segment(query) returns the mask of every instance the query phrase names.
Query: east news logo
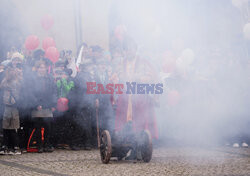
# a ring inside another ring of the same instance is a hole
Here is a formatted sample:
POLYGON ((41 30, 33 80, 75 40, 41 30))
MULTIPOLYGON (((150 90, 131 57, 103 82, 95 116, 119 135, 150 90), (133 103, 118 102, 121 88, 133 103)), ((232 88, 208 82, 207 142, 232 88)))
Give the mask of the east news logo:
POLYGON ((105 86, 102 84, 98 84, 95 82, 87 82, 87 94, 122 94, 124 93, 124 89, 125 87, 126 94, 162 94, 163 92, 163 85, 162 83, 152 84, 138 84, 135 82, 126 82, 126 85, 122 84, 114 84, 110 83, 105 86))

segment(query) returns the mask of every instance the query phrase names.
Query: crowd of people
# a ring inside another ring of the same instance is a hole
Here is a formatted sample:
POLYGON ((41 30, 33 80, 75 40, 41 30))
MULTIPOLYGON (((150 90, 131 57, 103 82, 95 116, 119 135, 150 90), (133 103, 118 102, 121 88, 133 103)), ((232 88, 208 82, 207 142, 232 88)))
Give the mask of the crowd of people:
POLYGON ((161 55, 144 55, 138 51, 138 47, 134 40, 128 37, 121 42, 110 45, 110 53, 97 45, 89 46, 84 42, 79 48, 75 58, 70 50, 62 50, 58 61, 54 63, 49 59, 45 57, 45 52, 40 49, 30 52, 13 48, 8 52, 7 57, 0 65, 0 111, 3 139, 0 154, 21 154, 21 152, 52 152, 55 148, 68 148, 75 150, 96 148, 98 143, 98 136, 104 129, 111 132, 122 131, 125 125, 132 121, 134 131, 139 132, 145 129, 149 130, 153 139, 169 140, 171 137, 181 141, 201 141, 207 143, 214 139, 232 144, 236 147, 248 147, 248 126, 249 122, 248 118, 249 110, 248 106, 249 70, 249 62, 231 55, 214 51, 196 56, 204 56, 193 62, 193 51, 189 49, 182 51, 171 49, 161 55), (126 86, 126 82, 147 83, 147 84, 164 83, 164 91, 162 95, 148 94, 120 94, 116 92, 109 94, 87 94, 87 82, 105 85, 110 84, 122 84, 126 86))
POLYGON ((104 130, 115 131, 120 130, 123 124, 129 121, 135 121, 134 128, 136 131, 146 129, 151 131, 153 138, 158 137, 153 107, 153 103, 154 97, 150 95, 136 95, 132 95, 104 94, 87 94, 87 82, 92 82, 105 85, 109 83, 113 84, 118 83, 125 83, 128 81, 145 82, 156 81, 155 76, 148 63, 137 57, 137 44, 132 39, 124 41, 122 50, 119 57, 111 57, 111 55, 99 46, 88 46, 85 42, 80 46, 77 57, 74 57, 71 50, 64 50, 60 52, 60 57, 58 61, 54 63, 44 56, 45 52, 40 49, 30 52, 21 51, 14 48, 7 54, 7 59, 1 62, 0 71, 0 94, 2 131, 3 137, 0 154, 20 154, 24 152, 53 152, 54 148, 69 148, 73 150, 77 150, 82 149, 89 150, 97 147, 97 133, 104 130))

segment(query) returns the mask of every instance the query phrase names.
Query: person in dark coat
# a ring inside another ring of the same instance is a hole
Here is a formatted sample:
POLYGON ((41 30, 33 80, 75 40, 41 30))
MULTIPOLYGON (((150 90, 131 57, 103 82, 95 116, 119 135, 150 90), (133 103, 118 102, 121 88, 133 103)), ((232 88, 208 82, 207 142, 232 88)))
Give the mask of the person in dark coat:
POLYGON ((21 64, 23 59, 22 59, 20 54, 16 53, 12 58, 11 63, 6 70, 4 77, 0 84, 0 90, 1 88, 3 92, 3 96, 4 112, 2 121, 3 133, 3 143, 2 147, 0 151, 0 154, 21 154, 20 150, 19 149, 19 141, 18 134, 17 132, 20 127, 19 111, 18 109, 20 102, 20 96, 21 92, 20 91, 22 83, 23 77, 21 64))
POLYGON ((20 117, 20 128, 19 132, 20 144, 20 148, 24 151, 26 150, 28 142, 29 136, 30 138, 30 133, 32 132, 32 128, 31 113, 33 107, 32 100, 34 98, 30 97, 32 96, 31 91, 32 93, 34 79, 35 71, 33 70, 35 62, 31 59, 33 58, 26 58, 23 64, 23 83, 21 89, 22 94, 20 96, 20 102, 22 102, 20 105, 19 109, 20 117))
POLYGON ((72 147, 71 143, 72 127, 72 123, 74 112, 75 112, 74 107, 72 107, 73 98, 72 94, 74 93, 74 82, 72 78, 71 79, 72 70, 70 69, 63 69, 65 70, 59 72, 59 70, 56 72, 58 73, 57 78, 56 84, 57 86, 57 99, 58 97, 57 104, 57 109, 55 113, 54 126, 54 132, 53 137, 54 135, 54 140, 53 140, 56 145, 61 144, 69 144, 71 148, 72 147))
MULTIPOLYGON (((98 97, 99 105, 98 113, 99 117, 100 132, 104 131, 102 130, 107 130, 111 132, 114 130, 114 114, 111 101, 112 95, 108 94, 98 94, 97 97, 98 97)), ((101 84, 105 87, 107 84, 111 83, 109 79, 108 70, 107 68, 108 62, 107 60, 103 58, 104 59, 99 59, 97 62, 98 68, 96 72, 97 72, 97 84, 101 84)))
MULTIPOLYGON (((86 94, 87 88, 87 82, 95 82, 96 78, 95 72, 94 65, 92 61, 88 59, 88 60, 83 61, 85 62, 80 65, 80 71, 76 77, 75 80, 75 92, 76 96, 75 101, 76 113, 75 120, 79 126, 78 127, 78 133, 77 131, 78 136, 74 140, 83 145, 84 149, 90 150, 91 146, 91 141, 94 137, 96 139, 92 130, 93 124, 92 122, 94 118, 96 118, 95 114, 96 110, 95 108, 96 102, 96 95, 90 94, 86 94)), ((93 125, 96 126, 96 124, 93 125)))
POLYGON ((42 151, 52 152, 53 148, 51 144, 51 127, 53 119, 53 112, 55 111, 56 103, 56 88, 53 77, 49 74, 48 73, 48 66, 46 62, 42 60, 39 60, 35 65, 36 70, 36 74, 34 78, 33 87, 31 94, 32 94, 32 98, 31 103, 32 101, 33 106, 31 114, 33 123, 36 130, 37 138, 38 152, 44 152, 42 151), (41 131, 43 127, 44 129, 44 141, 42 141, 42 135, 41 131))

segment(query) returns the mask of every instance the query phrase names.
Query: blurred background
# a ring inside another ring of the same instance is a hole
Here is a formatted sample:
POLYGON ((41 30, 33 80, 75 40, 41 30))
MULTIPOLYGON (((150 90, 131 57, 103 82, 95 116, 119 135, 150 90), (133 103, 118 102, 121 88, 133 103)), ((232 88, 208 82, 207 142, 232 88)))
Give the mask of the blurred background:
POLYGON ((172 1, 168 0, 145 0, 147 1, 138 0, 134 1, 130 0, 126 1, 118 0, 114 1, 110 0, 74 0, 70 1, 66 0, 59 0, 45 1, 39 0, 35 1, 25 0, 20 1, 16 0, 2 0, 1 3, 1 37, 5 37, 9 39, 1 41, 6 44, 11 42, 21 46, 28 35, 33 34, 38 35, 41 41, 46 35, 55 38, 58 49, 69 48, 75 51, 82 41, 92 44, 99 44, 104 48, 108 49, 112 35, 116 27, 120 25, 125 27, 127 32, 135 39, 138 44, 155 52, 163 51, 167 48, 178 48, 185 47, 194 48, 202 52, 205 46, 213 50, 228 51, 235 51, 242 56, 246 53, 246 45, 249 44, 244 38, 243 29, 245 24, 249 23, 249 16, 247 0, 220 0, 222 1, 194 0, 187 1, 181 0, 172 1), (41 25, 41 20, 48 14, 53 21, 53 25, 47 32, 41 25))
MULTIPOLYGON (((36 35, 41 42, 45 37, 53 37, 58 50, 69 49, 73 51, 73 55, 77 56, 79 46, 84 42, 90 45, 97 45, 110 52, 113 59, 122 55, 121 43, 125 35, 131 36, 138 45, 138 54, 152 63, 159 76, 158 82, 164 82, 164 94, 160 98, 160 106, 157 110, 157 117, 160 139, 175 139, 182 142, 193 143, 197 142, 204 143, 218 142, 223 143, 239 141, 249 141, 250 130, 249 99, 250 60, 249 56, 250 44, 250 4, 248 0, 165 0, 38 0, 34 1, 28 0, 1 0, 0 20, 1 24, 0 35, 0 59, 4 60, 8 51, 14 46, 19 50, 23 50, 26 37, 30 35, 36 35)), ((37 48, 42 48, 41 43, 37 48)))

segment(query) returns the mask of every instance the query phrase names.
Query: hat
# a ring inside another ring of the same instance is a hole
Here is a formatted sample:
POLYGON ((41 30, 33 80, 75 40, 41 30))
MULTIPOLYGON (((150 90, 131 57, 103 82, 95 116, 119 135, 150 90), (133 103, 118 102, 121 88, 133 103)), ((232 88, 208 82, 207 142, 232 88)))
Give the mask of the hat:
POLYGON ((13 54, 11 58, 11 62, 12 61, 17 59, 23 61, 24 57, 23 55, 18 52, 17 52, 13 53, 13 54))
POLYGON ((45 53, 42 49, 38 49, 34 51, 33 56, 35 59, 39 59, 45 55, 45 53))

